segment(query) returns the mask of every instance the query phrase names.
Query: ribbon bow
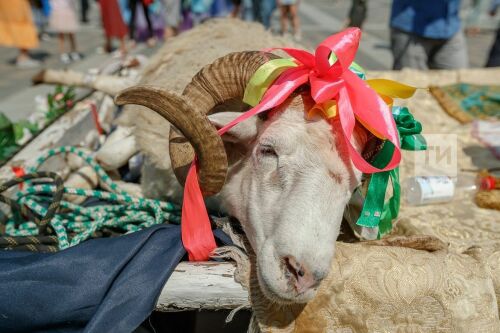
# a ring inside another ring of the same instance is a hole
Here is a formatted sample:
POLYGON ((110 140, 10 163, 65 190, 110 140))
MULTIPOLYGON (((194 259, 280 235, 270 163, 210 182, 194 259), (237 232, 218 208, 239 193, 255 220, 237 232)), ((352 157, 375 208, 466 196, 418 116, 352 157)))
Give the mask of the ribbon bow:
MULTIPOLYGON (((392 230, 392 220, 396 218, 399 212, 400 196, 399 167, 392 170, 372 174, 369 183, 364 205, 359 218, 356 224, 365 227, 374 228, 378 226, 378 238, 392 230), (385 204, 385 197, 389 179, 391 180, 392 188, 392 196, 385 204)), ((414 151, 425 150, 427 147, 424 137, 421 135, 422 127, 421 123, 416 120, 406 107, 396 107, 392 107, 392 112, 397 128, 402 149, 414 151)), ((374 160, 373 164, 384 164, 388 159, 393 148, 385 144, 382 149, 374 160)))
MULTIPOLYGON (((356 168, 365 173, 372 173, 392 170, 399 164, 401 157, 400 144, 395 123, 386 101, 380 96, 362 79, 350 69, 359 45, 361 30, 357 28, 349 28, 324 40, 317 48, 314 54, 294 48, 277 48, 289 54, 294 60, 282 59, 278 62, 274 60, 272 65, 265 64, 258 70, 267 74, 253 77, 248 88, 249 93, 245 95, 245 101, 254 107, 217 131, 222 135, 235 125, 257 114, 281 105, 299 86, 309 83, 312 97, 317 104, 335 101, 342 131, 348 145, 350 156, 356 168), (392 154, 385 165, 373 165, 366 161, 354 147, 351 141, 356 119, 376 136, 385 140, 388 147, 392 147, 392 154)), ((182 215, 182 240, 191 260, 206 260, 215 245, 203 199, 199 186, 195 162, 189 170, 186 182, 182 215)))

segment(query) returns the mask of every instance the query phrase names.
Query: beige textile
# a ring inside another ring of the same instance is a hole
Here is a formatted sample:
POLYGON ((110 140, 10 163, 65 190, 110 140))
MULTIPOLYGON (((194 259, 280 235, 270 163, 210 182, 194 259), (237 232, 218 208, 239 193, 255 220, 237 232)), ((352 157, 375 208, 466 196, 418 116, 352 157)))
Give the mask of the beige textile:
MULTIPOLYGON (((495 282, 495 288, 498 296, 500 292, 500 212, 495 210, 479 208, 471 200, 464 199, 445 204, 416 207, 407 206, 403 203, 395 233, 408 235, 417 234, 422 234, 435 236, 446 242, 450 242, 450 250, 459 252, 463 252, 472 247, 481 253, 481 258, 487 265, 495 282)), ((462 125, 446 114, 428 91, 420 90, 413 98, 407 101, 398 101, 402 104, 407 104, 416 118, 423 123, 423 134, 455 133, 458 137, 458 170, 465 170, 500 167, 500 161, 494 158, 490 151, 477 140, 470 135, 471 125, 462 125)), ((446 85, 461 82, 476 84, 497 84, 500 76, 500 68, 492 69, 476 69, 452 71, 434 71, 424 72, 412 70, 373 73, 370 77, 379 76, 393 79, 420 87, 427 87, 431 85, 446 85)), ((404 152, 404 162, 401 167, 401 179, 413 175, 414 158, 419 152, 404 152)))
MULTIPOLYGON (((251 280, 252 305, 255 311, 254 331, 271 332, 333 332, 337 333, 358 332, 500 332, 499 309, 500 303, 500 211, 478 208, 471 200, 466 198, 446 204, 413 207, 403 204, 393 235, 433 235, 449 244, 449 249, 435 252, 420 251, 407 248, 338 243, 336 256, 330 276, 322 283, 317 297, 305 306, 278 306, 261 296, 255 277, 251 280)), ((395 105, 408 105, 415 117, 423 123, 423 134, 440 134, 453 133, 458 135, 458 166, 460 170, 500 167, 500 162, 479 142, 470 135, 470 125, 461 125, 442 110, 429 91, 421 88, 411 100, 397 101, 395 105)), ((462 82, 481 84, 497 84, 500 76, 500 69, 475 69, 455 71, 430 71, 424 72, 413 70, 368 73, 368 78, 382 77, 425 88, 431 85, 444 85, 462 82)), ((404 152, 400 179, 414 175, 414 157, 423 152, 404 152)))
POLYGON ((251 301, 258 325, 262 332, 328 332, 351 333, 380 332, 448 332, 452 333, 487 332, 500 332, 500 324, 496 299, 490 273, 483 263, 471 255, 451 253, 445 250, 433 253, 405 248, 338 243, 337 252, 331 273, 321 286, 317 297, 305 306, 301 305, 285 306, 273 304, 262 296, 255 277, 251 279, 251 301))

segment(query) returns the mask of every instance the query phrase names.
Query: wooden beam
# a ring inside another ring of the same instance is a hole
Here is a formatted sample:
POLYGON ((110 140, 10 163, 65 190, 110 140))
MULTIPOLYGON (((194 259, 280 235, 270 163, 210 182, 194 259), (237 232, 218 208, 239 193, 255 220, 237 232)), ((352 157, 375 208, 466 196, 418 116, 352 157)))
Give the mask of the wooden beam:
POLYGON ((234 263, 205 262, 197 263, 181 262, 177 267, 165 285, 158 300, 156 307, 157 311, 169 312, 206 309, 212 310, 229 309, 233 309, 243 305, 247 308, 250 308, 247 291, 243 289, 241 285, 234 280, 234 272, 236 268, 234 263))

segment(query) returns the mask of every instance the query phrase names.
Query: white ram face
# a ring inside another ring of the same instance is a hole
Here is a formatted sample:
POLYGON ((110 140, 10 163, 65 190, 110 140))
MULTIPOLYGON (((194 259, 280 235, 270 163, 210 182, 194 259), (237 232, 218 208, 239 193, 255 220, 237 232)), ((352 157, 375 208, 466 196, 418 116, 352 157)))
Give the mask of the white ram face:
MULTIPOLYGON (((288 102, 269 119, 261 122, 256 116, 236 126, 224 137, 231 165, 227 181, 221 194, 224 206, 231 215, 239 219, 257 257, 257 268, 261 289, 267 297, 281 303, 306 302, 314 296, 318 285, 329 272, 344 210, 354 188, 360 181, 361 173, 354 168, 349 160, 346 146, 341 136, 332 133, 340 133, 340 126, 338 122, 332 126, 322 118, 306 120, 304 109, 308 110, 312 105, 308 98, 300 96, 288 102)), ((209 117, 217 126, 226 123, 234 116, 220 114, 209 117)), ((356 142, 359 148, 362 140, 358 135, 356 142)))

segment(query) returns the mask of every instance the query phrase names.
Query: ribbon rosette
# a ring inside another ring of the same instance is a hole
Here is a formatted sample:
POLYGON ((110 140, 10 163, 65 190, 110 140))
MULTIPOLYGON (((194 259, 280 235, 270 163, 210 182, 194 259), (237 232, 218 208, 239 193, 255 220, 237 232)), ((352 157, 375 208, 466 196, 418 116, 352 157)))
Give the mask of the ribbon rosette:
MULTIPOLYGON (((252 108, 219 130, 218 135, 222 135, 235 125, 257 114, 281 105, 298 87, 309 83, 312 98, 319 105, 325 105, 333 101, 336 106, 335 114, 340 120, 342 131, 348 145, 350 156, 356 168, 367 174, 392 170, 399 164, 401 157, 400 142, 396 125, 390 110, 392 98, 412 94, 410 87, 388 80, 373 80, 373 88, 356 74, 362 70, 353 61, 359 45, 361 30, 357 28, 349 28, 324 40, 317 48, 314 54, 294 48, 274 48, 286 52, 293 59, 278 59, 269 61, 258 70, 249 82, 244 99, 252 108), (364 159, 351 142, 356 120, 376 136, 386 141, 385 146, 392 152, 384 164, 372 164, 364 159), (373 89, 378 88, 380 95, 373 89)), ((206 260, 216 245, 211 230, 198 181, 195 162, 188 172, 185 189, 182 216, 182 234, 183 242, 191 260, 206 260)))

